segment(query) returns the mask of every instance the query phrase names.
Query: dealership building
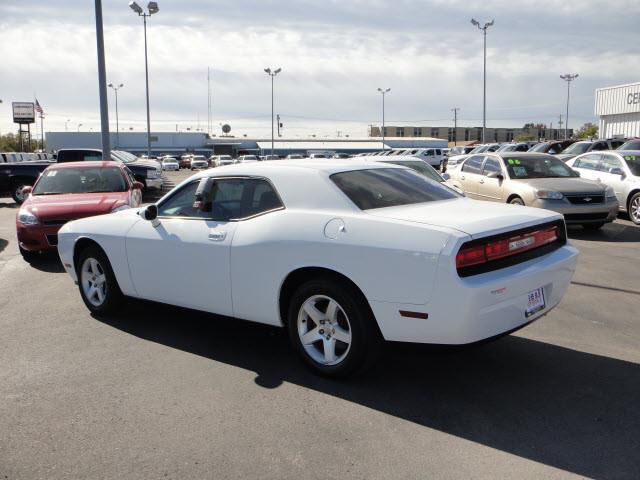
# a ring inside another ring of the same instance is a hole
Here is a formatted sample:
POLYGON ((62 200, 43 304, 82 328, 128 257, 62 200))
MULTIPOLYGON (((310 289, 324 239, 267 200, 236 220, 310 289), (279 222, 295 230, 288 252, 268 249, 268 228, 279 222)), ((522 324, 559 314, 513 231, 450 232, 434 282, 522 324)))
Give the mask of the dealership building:
MULTIPOLYGON (((201 132, 151 132, 151 155, 156 156, 167 154, 177 156, 186 153, 202 154, 208 156, 212 154, 226 154, 234 156, 246 154, 262 155, 271 153, 271 139, 224 136, 211 136, 201 132)), ((430 147, 443 148, 447 146, 447 140, 427 137, 415 138, 385 138, 384 142, 370 138, 359 139, 343 137, 333 138, 312 138, 296 139, 276 138, 274 145, 274 153, 282 156, 295 153, 306 155, 313 153, 346 153, 351 154, 371 152, 393 148, 419 148, 430 147)), ((56 151, 62 148, 101 148, 101 132, 46 132, 47 150, 56 151)), ((111 149, 125 150, 138 155, 147 152, 147 132, 110 132, 111 149)))
POLYGON ((640 137, 640 82, 597 89, 595 93, 595 114, 599 119, 599 135, 601 138, 622 137, 640 137))

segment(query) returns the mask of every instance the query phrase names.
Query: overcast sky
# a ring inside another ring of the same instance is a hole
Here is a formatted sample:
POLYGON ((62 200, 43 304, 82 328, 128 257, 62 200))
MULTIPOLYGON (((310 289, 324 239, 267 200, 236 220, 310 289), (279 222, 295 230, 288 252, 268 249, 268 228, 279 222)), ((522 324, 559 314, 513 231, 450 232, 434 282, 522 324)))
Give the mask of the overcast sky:
MULTIPOLYGON (((459 107, 460 126, 482 125, 482 34, 469 20, 474 17, 483 22, 496 18, 488 36, 488 126, 519 127, 529 121, 556 125, 565 108, 566 85, 558 76, 567 72, 581 74, 572 85, 571 128, 593 120, 594 89, 640 80, 638 56, 640 4, 637 0, 617 0, 611 7, 593 0, 322 0, 232 0, 159 0, 160 12, 149 19, 148 34, 152 130, 173 131, 207 127, 207 66, 212 72, 214 134, 222 123, 230 123, 234 134, 267 135, 270 131, 270 82, 263 70, 267 65, 284 69, 276 79, 276 112, 282 115, 285 136, 336 135, 367 136, 367 125, 381 123, 381 100, 377 87, 392 88, 387 97, 387 125, 452 126, 452 107, 459 107)), ((0 132, 11 130, 11 101, 31 101, 36 95, 46 113, 45 130, 64 130, 68 118, 68 130, 99 130, 99 115, 94 5, 92 0, 0 1, 0 132)), ((126 0, 103 0, 107 77, 110 82, 126 84, 119 93, 120 129, 145 130, 143 21, 128 8, 126 0)), ((115 130, 114 92, 109 91, 110 119, 115 130)))

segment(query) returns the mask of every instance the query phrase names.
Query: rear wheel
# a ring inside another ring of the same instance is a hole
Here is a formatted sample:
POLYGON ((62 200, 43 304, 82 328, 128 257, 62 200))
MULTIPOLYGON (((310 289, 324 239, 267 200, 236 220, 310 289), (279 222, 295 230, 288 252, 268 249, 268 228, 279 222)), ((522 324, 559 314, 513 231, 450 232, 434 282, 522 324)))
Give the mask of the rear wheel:
POLYGON ((635 225, 640 225, 640 192, 634 194, 631 198, 629 202, 628 211, 630 218, 635 225))
POLYGON ((26 197, 26 196, 22 191, 25 186, 27 186, 27 184, 23 182, 17 182, 12 185, 11 192, 13 193, 11 194, 13 199, 16 203, 20 205, 21 204, 25 201, 26 197))
POLYGON ((524 206, 525 204, 523 200, 519 197, 513 197, 509 202, 510 204, 524 206))
POLYGON ((604 226, 604 222, 600 223, 596 223, 582 224, 582 227, 586 230, 595 231, 600 229, 604 226))
POLYGON ((84 302, 88 309, 94 313, 101 314, 111 314, 118 310, 122 305, 124 301, 124 297, 118 285, 114 274, 108 259, 102 250, 96 246, 90 246, 83 250, 78 257, 78 282, 81 295, 84 302))
POLYGON ((360 293, 346 283, 322 278, 306 282, 300 286, 293 296, 289 307, 288 320, 289 333, 292 344, 308 366, 321 375, 334 378, 343 378, 363 370, 371 364, 376 357, 381 341, 381 337, 370 309, 360 293))

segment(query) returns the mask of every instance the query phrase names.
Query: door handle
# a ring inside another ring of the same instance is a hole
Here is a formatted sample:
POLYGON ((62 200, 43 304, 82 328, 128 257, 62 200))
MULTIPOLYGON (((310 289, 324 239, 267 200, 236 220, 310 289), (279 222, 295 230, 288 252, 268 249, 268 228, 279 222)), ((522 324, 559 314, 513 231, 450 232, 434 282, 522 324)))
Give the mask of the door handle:
POLYGON ((226 237, 226 232, 210 232, 207 238, 211 241, 223 241, 226 237))
POLYGON ((485 183, 483 179, 480 179, 479 182, 480 184, 484 184, 485 183))
POLYGON ((461 176, 460 178, 461 180, 465 180, 465 176, 461 176))

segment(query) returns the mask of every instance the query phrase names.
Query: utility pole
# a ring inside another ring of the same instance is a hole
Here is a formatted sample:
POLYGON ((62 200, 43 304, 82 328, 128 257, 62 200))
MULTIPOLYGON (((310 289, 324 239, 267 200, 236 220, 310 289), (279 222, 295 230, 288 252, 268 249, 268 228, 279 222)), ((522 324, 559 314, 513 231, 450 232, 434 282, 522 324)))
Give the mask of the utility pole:
MULTIPOLYGON (((563 120, 563 115, 561 114, 559 115, 558 130, 562 130, 563 120)), ((566 135, 565 138, 566 140, 566 135)))
POLYGON ((280 121, 280 116, 281 115, 277 114, 277 136, 280 137, 281 137, 280 128, 282 127, 282 123, 280 121))
POLYGON ((386 149, 385 143, 385 97, 387 93, 392 89, 388 88, 384 89, 378 87, 378 91, 382 94, 382 132, 381 130, 382 137, 382 141, 383 151, 387 150, 386 149))
POLYGON ((487 29, 494 25, 494 19, 486 23, 481 27, 479 22, 472 18, 470 22, 483 32, 483 53, 484 57, 483 64, 483 118, 482 141, 484 143, 486 143, 486 43, 487 29))
POLYGON ((98 67, 99 95, 100 102, 101 122, 102 152, 102 156, 103 160, 111 160, 111 154, 108 109, 107 85, 106 76, 103 30, 102 7, 101 0, 95 0, 95 10, 96 32, 97 47, 98 67))
POLYGON ((283 70, 280 68, 273 70, 270 68, 265 68, 264 70, 271 78, 271 155, 275 154, 274 153, 274 79, 276 75, 280 73, 283 70))
POLYGON ((457 114, 460 109, 459 107, 456 107, 451 110, 454 112, 454 129, 453 134, 454 146, 457 146, 457 114))
POLYGON ((570 90, 570 85, 572 81, 578 78, 579 74, 564 74, 559 77, 567 82, 567 102, 566 106, 565 127, 565 139, 568 139, 568 124, 569 112, 570 90))

